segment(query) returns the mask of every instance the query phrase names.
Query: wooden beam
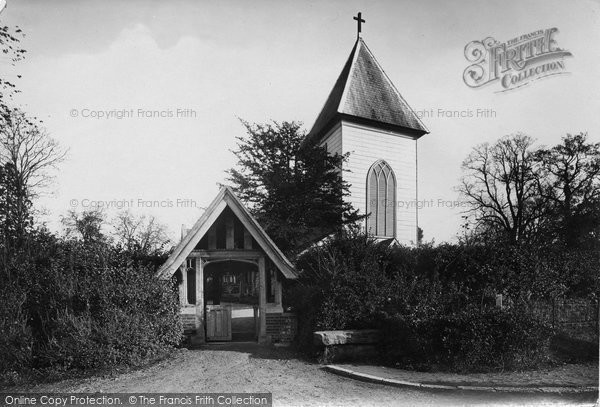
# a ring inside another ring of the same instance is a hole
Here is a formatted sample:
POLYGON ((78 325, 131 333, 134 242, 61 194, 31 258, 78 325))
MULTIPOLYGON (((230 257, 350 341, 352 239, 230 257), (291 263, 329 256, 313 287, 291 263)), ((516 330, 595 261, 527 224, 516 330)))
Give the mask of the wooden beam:
POLYGON ((275 285, 274 300, 276 305, 282 305, 282 281, 281 283, 280 277, 277 272, 275 274, 274 272, 275 285))
POLYGON ((266 275, 265 258, 261 256, 258 260, 259 276, 259 324, 258 341, 262 343, 262 342, 266 342, 266 288, 266 275))
POLYGON ((181 229, 181 236, 180 241, 182 241, 186 236, 189 231, 186 227, 186 225, 184 224, 182 224, 181 229))
POLYGON ((203 263, 201 258, 197 258, 196 261, 196 333, 192 339, 193 344, 205 343, 204 324, 205 315, 204 300, 204 291, 203 268, 203 263))
POLYGON ((283 274, 287 278, 293 279, 297 278, 296 271, 285 255, 281 252, 258 223, 247 211, 232 192, 228 195, 225 195, 225 200, 229 203, 229 207, 238 218, 243 225, 257 242, 261 249, 265 251, 265 252, 283 274))
POLYGON ((179 268, 182 274, 182 289, 183 293, 181 294, 180 292, 180 301, 182 306, 186 306, 188 305, 188 301, 187 296, 188 296, 187 289, 187 273, 186 266, 187 265, 183 264, 179 268))
POLYGON ((214 224, 209 228, 208 233, 208 249, 212 250, 216 249, 217 243, 216 232, 216 228, 214 224))
POLYGON ((257 260, 265 254, 259 251, 251 251, 241 250, 201 250, 193 251, 189 256, 200 257, 207 259, 222 259, 226 260, 231 259, 250 259, 257 260))
POLYGON ((255 327, 255 340, 258 340, 258 337, 260 328, 258 312, 258 308, 255 304, 253 307, 254 315, 255 327))
POLYGON ((225 221, 226 231, 226 249, 231 250, 229 249, 234 249, 234 219, 232 216, 228 216, 225 221))
POLYGON ((183 240, 174 250, 165 263, 164 263, 156 274, 160 277, 169 279, 183 261, 184 262, 187 256, 194 248, 200 240, 207 232, 209 228, 223 211, 227 205, 223 198, 227 188, 223 188, 183 240))
POLYGON ((247 210, 229 187, 224 187, 203 214, 183 240, 177 246, 167 260, 161 267, 157 273, 160 278, 168 278, 175 272, 177 268, 194 249, 201 238, 208 234, 217 219, 228 205, 231 209, 258 244, 257 248, 262 248, 284 276, 289 279, 293 279, 297 278, 297 273, 293 266, 283 253, 281 252, 258 223, 247 210))
POLYGON ((247 250, 251 250, 252 248, 252 237, 249 231, 244 227, 244 249, 247 250))

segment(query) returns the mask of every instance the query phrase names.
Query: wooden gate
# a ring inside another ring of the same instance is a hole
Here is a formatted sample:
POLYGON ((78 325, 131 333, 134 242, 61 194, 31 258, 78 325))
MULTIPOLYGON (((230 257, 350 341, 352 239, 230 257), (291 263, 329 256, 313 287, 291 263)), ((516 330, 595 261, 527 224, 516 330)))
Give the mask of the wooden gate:
POLYGON ((225 306, 217 305, 206 305, 206 341, 231 341, 232 338, 231 321, 232 310, 230 305, 225 306))

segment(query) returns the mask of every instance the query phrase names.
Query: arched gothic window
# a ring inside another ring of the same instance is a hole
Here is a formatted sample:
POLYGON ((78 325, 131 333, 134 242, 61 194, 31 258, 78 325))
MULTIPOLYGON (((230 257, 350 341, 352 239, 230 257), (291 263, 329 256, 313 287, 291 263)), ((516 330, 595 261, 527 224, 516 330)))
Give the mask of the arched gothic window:
POLYGON ((395 237, 396 213, 396 179, 393 171, 387 162, 383 160, 379 160, 372 165, 367 174, 367 194, 366 211, 369 215, 367 219, 367 232, 372 235, 379 237, 395 237))

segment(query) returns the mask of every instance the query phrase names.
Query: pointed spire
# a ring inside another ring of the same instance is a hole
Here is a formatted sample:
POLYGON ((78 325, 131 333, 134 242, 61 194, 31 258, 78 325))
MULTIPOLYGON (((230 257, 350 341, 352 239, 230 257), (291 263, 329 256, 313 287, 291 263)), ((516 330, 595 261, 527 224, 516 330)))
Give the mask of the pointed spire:
POLYGON ((315 137, 320 138, 334 125, 342 119, 359 122, 377 127, 395 130, 404 130, 418 137, 429 132, 408 104, 400 94, 374 57, 362 38, 358 38, 343 69, 327 99, 309 134, 310 138, 315 137))

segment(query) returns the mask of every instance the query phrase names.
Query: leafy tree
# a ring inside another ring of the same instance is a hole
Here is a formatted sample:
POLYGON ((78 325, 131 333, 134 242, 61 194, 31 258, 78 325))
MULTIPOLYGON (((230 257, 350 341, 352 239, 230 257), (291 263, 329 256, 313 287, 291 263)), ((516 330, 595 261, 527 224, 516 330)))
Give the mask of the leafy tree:
POLYGON ((102 230, 102 228, 105 222, 105 217, 101 210, 88 210, 81 213, 72 210, 69 211, 67 216, 62 218, 61 221, 65 229, 65 234, 68 239, 81 240, 86 244, 101 243, 106 242, 107 239, 102 230))
POLYGON ((2 237, 1 244, 3 249, 4 263, 6 263, 8 255, 14 253, 14 250, 22 245, 25 230, 29 230, 32 224, 32 218, 30 214, 31 201, 19 190, 16 180, 14 165, 6 163, 0 167, 0 223, 2 226, 2 237))
POLYGON ((419 246, 423 243, 424 235, 423 229, 420 227, 418 227, 417 230, 417 246, 419 246))
POLYGON ((480 233, 505 238, 512 243, 516 243, 531 235, 543 213, 543 206, 537 190, 537 175, 532 155, 533 138, 525 135, 519 134, 504 137, 493 144, 485 143, 475 147, 462 165, 464 175, 458 190, 466 197, 470 205, 469 214, 480 233))
POLYGON ((550 148, 543 148, 537 151, 534 157, 540 167, 539 190, 542 197, 547 203, 547 207, 549 220, 547 229, 550 229, 550 236, 570 248, 594 245, 598 247, 600 236, 600 143, 587 143, 587 134, 582 133, 575 135, 568 135, 562 139, 562 143, 550 148))
POLYGON ((228 170, 229 180, 240 198, 250 209, 260 223, 283 251, 298 250, 313 241, 331 233, 344 225, 352 223, 361 218, 355 209, 344 199, 349 193, 347 183, 342 180, 341 167, 345 157, 338 154, 330 155, 325 149, 315 145, 303 144, 304 134, 300 129, 300 124, 295 122, 287 122, 267 124, 252 124, 242 121, 246 131, 246 137, 238 137, 238 148, 234 153, 238 160, 238 168, 228 170))
POLYGON ((130 252, 136 252, 145 255, 155 254, 160 253, 169 240, 166 231, 166 227, 158 222, 154 216, 136 216, 128 211, 123 211, 117 215, 113 221, 113 234, 117 243, 130 252))

